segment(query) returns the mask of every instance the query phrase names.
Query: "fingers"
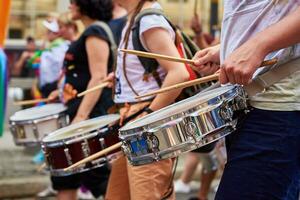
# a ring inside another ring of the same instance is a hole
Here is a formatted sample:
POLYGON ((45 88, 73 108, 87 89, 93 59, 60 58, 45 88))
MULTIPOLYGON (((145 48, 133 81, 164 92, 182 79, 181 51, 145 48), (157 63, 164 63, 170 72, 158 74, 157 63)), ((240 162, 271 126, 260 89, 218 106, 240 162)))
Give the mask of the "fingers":
POLYGON ((255 70, 251 70, 251 66, 243 66, 236 64, 229 64, 225 63, 221 66, 220 73, 220 77, 219 79, 221 84, 232 83, 230 84, 248 85, 252 80, 252 76, 255 70))
POLYGON ((207 49, 203 49, 205 50, 198 51, 195 55, 193 59, 194 61, 194 65, 197 67, 201 67, 201 66, 206 64, 212 60, 210 60, 210 56, 208 56, 208 54, 209 50, 207 49))
POLYGON ((229 82, 229 81, 226 74, 225 68, 222 66, 220 69, 220 71, 219 80, 221 84, 225 84, 229 82))

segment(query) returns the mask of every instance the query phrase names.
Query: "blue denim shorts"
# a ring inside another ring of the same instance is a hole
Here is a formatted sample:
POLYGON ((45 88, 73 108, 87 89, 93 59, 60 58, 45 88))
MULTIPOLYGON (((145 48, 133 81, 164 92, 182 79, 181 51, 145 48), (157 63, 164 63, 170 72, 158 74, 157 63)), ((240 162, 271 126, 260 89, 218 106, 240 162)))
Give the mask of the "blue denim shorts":
POLYGON ((215 200, 298 200, 299 189, 300 151, 300 111, 294 111, 290 112, 284 111, 269 111, 257 109, 253 109, 239 125, 238 130, 227 137, 226 142, 228 156, 228 160, 216 196, 215 200))

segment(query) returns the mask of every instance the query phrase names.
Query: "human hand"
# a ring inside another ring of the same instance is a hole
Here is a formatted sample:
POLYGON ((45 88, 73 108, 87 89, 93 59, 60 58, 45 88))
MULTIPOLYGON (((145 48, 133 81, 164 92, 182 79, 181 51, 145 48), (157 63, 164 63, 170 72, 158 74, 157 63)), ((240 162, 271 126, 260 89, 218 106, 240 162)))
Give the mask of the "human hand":
POLYGON ((254 41, 250 40, 245 43, 228 56, 222 65, 220 69, 220 77, 219 79, 221 84, 231 83, 232 84, 248 85, 252 81, 252 77, 254 73, 260 66, 264 59, 266 55, 261 49, 258 43, 254 41))
POLYGON ((21 59, 25 60, 31 57, 31 53, 27 51, 24 51, 21 56, 21 59))
POLYGON ((80 123, 78 122, 85 121, 87 118, 81 115, 77 114, 73 120, 72 120, 71 124, 80 123))
POLYGON ((56 90, 52 91, 48 97, 49 101, 53 101, 57 99, 59 95, 59 90, 56 90))
POLYGON ((201 20, 198 15, 199 14, 195 14, 191 20, 191 24, 190 26, 192 30, 193 30, 196 35, 202 33, 202 27, 201 20))
POLYGON ((210 47, 203 50, 197 52, 194 57, 193 59, 194 61, 194 66, 191 67, 198 72, 203 76, 206 76, 214 73, 219 69, 220 61, 220 45, 215 45, 217 46, 210 47))
MULTIPOLYGON (((141 102, 143 103, 132 104, 134 105, 127 104, 122 108, 121 108, 119 112, 120 114, 120 126, 122 126, 125 119, 131 116, 148 106, 149 106, 150 102, 141 102)), ((141 117, 147 114, 148 113, 144 112, 137 117, 141 117)), ((138 118, 133 119, 134 120, 138 118)))
POLYGON ((110 72, 112 73, 109 73, 107 77, 105 78, 104 82, 108 82, 109 83, 107 87, 112 88, 113 88, 114 84, 115 76, 114 72, 110 72))

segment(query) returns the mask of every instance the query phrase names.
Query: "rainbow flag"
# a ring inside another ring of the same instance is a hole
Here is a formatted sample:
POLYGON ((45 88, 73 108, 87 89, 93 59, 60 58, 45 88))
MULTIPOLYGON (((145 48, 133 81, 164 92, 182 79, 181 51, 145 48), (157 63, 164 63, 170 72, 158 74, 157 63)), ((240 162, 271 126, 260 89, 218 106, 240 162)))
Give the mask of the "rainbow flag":
POLYGON ((1 137, 3 133, 5 114, 6 103, 7 85, 8 81, 7 80, 8 76, 7 69, 7 65, 6 67, 7 62, 6 57, 3 51, 3 47, 6 36, 8 25, 10 10, 11 0, 0 0, 0 135, 1 137))
POLYGON ((6 57, 2 49, 0 47, 0 137, 2 136, 4 127, 5 114, 7 91, 7 85, 8 81, 7 80, 8 76, 6 63, 7 63, 6 57))

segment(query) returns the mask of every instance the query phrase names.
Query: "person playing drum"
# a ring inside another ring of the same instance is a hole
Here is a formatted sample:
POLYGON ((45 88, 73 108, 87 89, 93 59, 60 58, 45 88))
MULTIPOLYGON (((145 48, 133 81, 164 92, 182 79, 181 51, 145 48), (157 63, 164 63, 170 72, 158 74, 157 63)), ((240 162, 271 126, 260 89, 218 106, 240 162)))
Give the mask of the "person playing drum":
MULTIPOLYGON (((107 88, 90 93, 81 98, 76 97, 77 93, 83 92, 85 90, 93 87, 103 82, 108 73, 112 71, 113 59, 113 53, 110 48, 111 44, 109 37, 104 29, 95 23, 99 21, 107 22, 111 19, 113 6, 111 0, 72 0, 69 7, 73 20, 81 20, 86 28, 79 39, 71 44, 65 56, 64 64, 65 74, 65 82, 63 90, 63 100, 68 109, 67 112, 69 114, 72 124, 106 114, 109 107, 113 105, 111 89, 107 88)), ((61 177, 51 177, 53 188, 58 191, 58 199, 62 199, 67 200, 76 199, 76 190, 82 185, 89 189, 96 198, 105 194, 109 173, 109 170, 107 166, 98 168, 78 174, 61 177)), ((56 91, 49 96, 53 99, 58 96, 56 91)))
MULTIPOLYGON (((219 68, 210 68, 211 63, 221 64, 219 80, 223 84, 232 84, 249 85, 249 89, 253 89, 252 78, 262 74, 266 74, 270 70, 290 68, 296 71, 268 87, 262 92, 250 97, 250 113, 241 122, 236 134, 232 134, 227 138, 228 159, 215 200, 229 200, 288 199, 298 199, 299 189, 300 147, 300 71, 293 68, 300 67, 300 0, 274 1, 267 0, 259 1, 224 0, 224 17, 223 21, 221 45, 209 48, 198 52, 194 58, 199 71, 204 75, 214 73, 219 68), (272 68, 258 69, 259 65, 264 59, 278 57, 278 64, 272 68)), ((274 77, 279 76, 279 73, 273 73, 274 77)))
MULTIPOLYGON (((105 199, 110 200, 141 200, 174 199, 172 184, 172 169, 173 163, 171 159, 168 159, 142 166, 131 166, 123 155, 112 164, 112 170, 105 199)), ((159 86, 152 74, 144 75, 145 70, 137 56, 118 53, 117 64, 115 75, 115 95, 114 99, 115 103, 121 107, 120 111, 121 117, 124 119, 138 112, 141 112, 140 117, 173 103, 181 91, 177 90, 158 95, 154 99, 153 97, 144 99, 140 102, 134 98, 136 95, 159 89, 159 86)), ((145 48, 151 52, 169 55, 178 57, 179 55, 174 42, 175 38, 175 34, 171 26, 163 16, 150 15, 142 18, 141 23, 139 36, 145 48)), ((128 14, 128 22, 123 30, 121 42, 118 48, 133 49, 132 28, 136 16, 143 10, 149 8, 154 8, 161 9, 160 5, 155 1, 139 0, 116 0, 115 2, 119 4, 127 10, 128 14)), ((162 87, 168 86, 185 81, 189 79, 189 74, 184 65, 167 61, 157 60, 160 63, 157 71, 159 77, 162 81, 162 87)))

